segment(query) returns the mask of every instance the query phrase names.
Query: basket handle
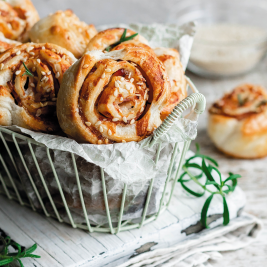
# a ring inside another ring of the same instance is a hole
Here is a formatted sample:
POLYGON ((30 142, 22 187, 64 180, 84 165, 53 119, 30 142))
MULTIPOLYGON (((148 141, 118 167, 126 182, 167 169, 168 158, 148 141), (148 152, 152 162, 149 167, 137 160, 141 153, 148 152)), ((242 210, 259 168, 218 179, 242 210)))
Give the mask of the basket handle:
POLYGON ((149 145, 151 147, 154 145, 158 138, 159 138, 165 134, 172 126, 175 123, 176 119, 182 115, 182 113, 190 107, 194 107, 193 112, 193 113, 197 114, 201 114, 204 112, 206 105, 206 100, 203 94, 199 93, 195 86, 194 85, 189 78, 186 77, 187 84, 188 84, 194 93, 184 99, 174 108, 172 112, 157 129, 153 132, 153 137, 149 145))

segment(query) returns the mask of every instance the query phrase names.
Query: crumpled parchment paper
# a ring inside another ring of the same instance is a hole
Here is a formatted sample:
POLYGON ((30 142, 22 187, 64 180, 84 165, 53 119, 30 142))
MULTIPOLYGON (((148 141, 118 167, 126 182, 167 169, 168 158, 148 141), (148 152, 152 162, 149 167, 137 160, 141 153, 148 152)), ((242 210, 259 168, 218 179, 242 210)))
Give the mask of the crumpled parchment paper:
MULTIPOLYGON (((155 163, 158 143, 151 148, 147 146, 151 140, 151 136, 140 142, 119 143, 106 145, 80 144, 69 138, 35 132, 15 126, 7 127, 12 130, 26 134, 45 146, 31 145, 46 184, 59 212, 61 218, 65 221, 69 221, 48 157, 49 152, 65 197, 75 223, 84 223, 85 221, 78 189, 71 153, 73 153, 77 167, 88 217, 91 224, 106 224, 107 220, 103 194, 100 167, 104 169, 109 207, 113 223, 117 221, 120 209, 124 184, 128 186, 126 197, 123 220, 127 220, 141 217, 151 179, 155 178, 147 214, 153 214, 158 210, 159 204, 164 186, 171 157, 175 143, 179 143, 179 151, 176 156, 176 167, 181 154, 181 148, 184 142, 194 139, 197 133, 197 121, 179 118, 167 133, 156 142, 162 142, 158 163, 155 163)), ((193 39, 194 29, 194 22, 179 27, 175 25, 161 25, 157 24, 149 25, 132 24, 127 26, 143 35, 155 47, 163 46, 177 48, 180 53, 184 68, 187 64, 193 39)), ((25 141, 17 139, 29 172, 35 184, 48 213, 54 213, 28 145, 25 141)), ((36 209, 42 209, 41 204, 37 197, 29 180, 27 172, 10 138, 5 134, 6 139, 10 140, 7 145, 13 146, 13 156, 16 161, 24 186, 36 209)))

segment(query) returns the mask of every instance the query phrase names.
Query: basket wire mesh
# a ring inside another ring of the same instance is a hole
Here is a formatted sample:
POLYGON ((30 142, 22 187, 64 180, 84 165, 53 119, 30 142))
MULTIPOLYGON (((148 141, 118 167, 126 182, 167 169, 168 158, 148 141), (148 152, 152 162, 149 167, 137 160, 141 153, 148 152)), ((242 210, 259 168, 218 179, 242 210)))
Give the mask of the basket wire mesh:
MULTIPOLYGON (((127 191, 127 184, 124 184, 122 195, 121 205, 119 211, 117 227, 112 223, 108 201, 105 177, 104 169, 100 168, 102 188, 108 225, 92 225, 88 218, 78 170, 74 154, 71 152, 71 157, 77 184, 82 209, 86 224, 76 224, 74 221, 59 180, 55 167, 51 158, 50 149, 44 145, 35 141, 31 138, 17 133, 0 126, 0 138, 7 153, 8 157, 6 160, 10 160, 14 170, 23 186, 23 182, 18 167, 6 140, 5 136, 11 137, 23 166, 31 185, 42 208, 43 213, 48 217, 53 217, 60 222, 65 222, 63 221, 52 197, 43 175, 32 146, 35 145, 45 147, 47 156, 56 182, 58 187, 59 191, 67 216, 72 227, 84 229, 90 232, 109 232, 113 234, 123 231, 141 227, 146 224, 155 220, 166 210, 169 205, 184 161, 185 155, 190 145, 190 141, 184 142, 181 155, 179 159, 179 163, 174 176, 172 177, 175 160, 177 160, 177 155, 179 148, 176 142, 172 153, 165 183, 160 202, 158 211, 152 215, 147 215, 148 208, 151 197, 155 177, 150 182, 140 222, 134 223, 130 220, 122 220, 123 216, 127 191), (43 187, 54 212, 54 215, 48 212, 23 156, 18 140, 22 140, 26 142, 30 151, 34 163, 41 181, 43 187), (166 191, 169 184, 171 187, 170 191, 167 195, 166 191)), ((186 110, 191 107, 193 113, 200 114, 205 110, 205 99, 203 95, 199 93, 191 81, 187 77, 187 84, 190 86, 194 93, 189 96, 176 106, 172 113, 168 117, 159 128, 154 131, 153 137, 150 146, 156 145, 157 149, 155 163, 157 165, 161 148, 161 142, 155 142, 168 131, 178 117, 186 110)), ((0 160, 4 174, 0 173, 0 194, 6 195, 9 199, 18 201, 22 205, 28 206, 37 211, 32 201, 25 188, 24 189, 27 198, 21 196, 10 170, 2 155, 3 154, 0 150, 0 160), (5 181, 4 177, 8 178, 5 181)))

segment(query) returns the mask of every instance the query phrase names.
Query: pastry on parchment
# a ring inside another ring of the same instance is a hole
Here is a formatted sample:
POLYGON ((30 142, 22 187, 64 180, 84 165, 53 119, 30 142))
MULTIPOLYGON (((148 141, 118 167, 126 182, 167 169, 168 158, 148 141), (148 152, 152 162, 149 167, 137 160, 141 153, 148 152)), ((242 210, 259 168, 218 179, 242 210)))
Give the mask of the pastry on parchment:
POLYGON ((223 98, 213 104, 209 111, 208 132, 211 139, 219 150, 231 156, 238 158, 246 158, 250 159, 263 157, 267 155, 267 94, 264 88, 260 86, 249 84, 245 84, 238 86, 231 92, 224 95, 223 98))
POLYGON ((17 125, 32 130, 51 133, 60 130, 56 115, 56 100, 61 81, 65 72, 76 60, 72 54, 64 48, 51 44, 35 44, 27 43, 10 49, 0 55, 0 125, 4 126, 17 125))
MULTIPOLYGON (((139 34, 137 34, 134 38, 121 43, 119 42, 125 30, 126 29, 120 28, 111 28, 100 32, 92 38, 87 47, 87 51, 99 50, 103 51, 107 50, 111 51, 115 50, 119 50, 128 47, 144 48, 157 56, 163 64, 168 74, 171 84, 171 93, 168 100, 168 104, 161 115, 164 120, 172 111, 175 106, 187 96, 186 86, 186 82, 184 72, 182 65, 180 61, 180 55, 176 49, 169 48, 165 48, 161 47, 152 49, 148 44, 148 41, 144 37, 139 34)), ((137 33, 129 29, 127 29, 125 37, 133 36, 137 33)))
POLYGON ((30 0, 7 0, 3 1, 0 1, 0 32, 2 32, 6 38, 19 41, 21 42, 25 42, 29 40, 29 31, 32 27, 39 19, 38 13, 30 0))
POLYGON ((74 54, 75 58, 80 58, 85 51, 87 45, 90 40, 97 32, 93 24, 89 25, 84 22, 80 21, 78 17, 70 10, 64 11, 59 11, 44 18, 34 25, 30 32, 30 37, 32 42, 41 43, 53 43, 65 48, 74 54))
POLYGON ((62 129, 68 136, 73 138, 79 142, 87 142, 95 144, 108 144, 116 142, 122 142, 139 141, 150 135, 162 122, 160 115, 161 111, 165 108, 170 92, 170 84, 168 76, 162 64, 155 55, 142 48, 126 48, 121 50, 104 53, 98 50, 88 52, 67 71, 63 78, 58 97, 57 104, 57 113, 60 125, 62 129))

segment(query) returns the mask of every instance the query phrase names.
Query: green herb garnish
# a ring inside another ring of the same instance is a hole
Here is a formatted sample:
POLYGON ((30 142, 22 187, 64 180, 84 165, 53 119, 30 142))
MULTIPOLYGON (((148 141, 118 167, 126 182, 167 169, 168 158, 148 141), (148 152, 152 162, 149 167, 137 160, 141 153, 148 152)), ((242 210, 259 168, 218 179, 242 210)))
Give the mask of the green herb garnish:
POLYGON ((109 52, 111 49, 120 44, 123 42, 133 39, 134 37, 138 35, 138 33, 136 33, 128 37, 126 37, 127 29, 125 28, 123 33, 119 41, 109 46, 104 50, 109 52))
POLYGON ((239 94, 237 95, 239 106, 243 106, 245 102, 242 98, 243 97, 239 94))
POLYGON ((26 71, 22 76, 23 78, 24 75, 28 75, 29 76, 34 77, 34 76, 27 67, 24 62, 22 62, 24 67, 26 71))
POLYGON ((199 144, 196 144, 197 151, 195 155, 186 160, 185 164, 183 166, 184 173, 180 177, 178 180, 185 191, 196 197, 202 197, 207 191, 210 195, 206 200, 203 206, 201 213, 201 222, 204 227, 208 229, 207 220, 207 216, 209 207, 214 195, 221 195, 223 202, 223 224, 227 225, 230 221, 228 205, 226 199, 226 195, 235 190, 237 183, 237 179, 241 177, 241 176, 237 174, 229 173, 229 177, 223 181, 220 172, 216 167, 218 167, 218 164, 215 160, 208 156, 200 154, 199 144), (197 192, 189 188, 186 183, 190 181, 193 181, 202 188, 201 192, 197 192), (202 158, 202 164, 200 165, 191 161, 197 158, 202 158), (190 169, 194 169, 200 171, 200 174, 194 176, 190 171, 190 169), (213 176, 214 170, 219 176, 219 182, 216 181, 213 176), (207 188, 208 185, 213 185, 215 188, 215 192, 207 188), (203 177, 206 179, 204 183, 198 180, 203 177), (233 183, 230 185, 227 183, 231 181, 233 183), (207 166, 205 161, 210 162, 207 166))
POLYGON ((18 261, 21 267, 25 266, 22 263, 21 259, 24 258, 40 258, 40 256, 32 254, 37 248, 37 244, 35 244, 31 247, 27 249, 14 241, 2 231, 2 235, 0 235, 0 248, 3 247, 0 250, 0 266, 9 266, 9 264, 15 261, 18 261), (9 253, 9 247, 13 247, 17 252, 9 253))

